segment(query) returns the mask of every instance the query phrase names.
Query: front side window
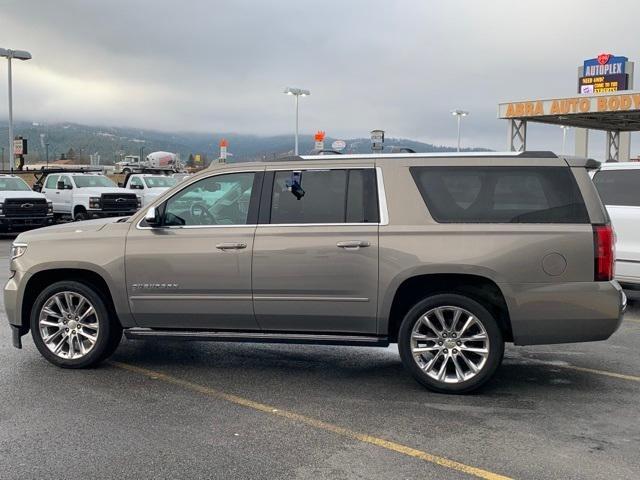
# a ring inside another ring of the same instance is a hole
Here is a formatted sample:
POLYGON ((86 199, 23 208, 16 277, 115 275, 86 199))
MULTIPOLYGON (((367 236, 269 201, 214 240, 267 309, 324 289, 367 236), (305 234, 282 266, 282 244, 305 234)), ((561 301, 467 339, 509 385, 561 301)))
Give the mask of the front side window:
POLYGON ((129 184, 131 189, 140 188, 144 188, 144 187, 140 178, 138 177, 132 177, 129 184))
POLYGON ((72 186, 72 184, 70 178, 67 176, 61 176, 60 179, 60 181, 62 181, 66 189, 67 188, 71 188, 72 186))
POLYGON ((79 188, 102 187, 117 187, 117 185, 107 177, 100 175, 74 175, 73 178, 75 185, 79 188))
POLYGON ((377 223, 379 220, 375 171, 371 169, 336 169, 332 170, 281 171, 275 172, 271 204, 270 224, 312 224, 335 223, 377 223))
POLYGON ((172 187, 177 184, 177 179, 175 178, 164 176, 159 176, 155 177, 144 177, 144 182, 148 188, 168 188, 172 187))
POLYGON ((165 207, 163 225, 170 226, 247 225, 250 200, 252 195, 255 173, 251 172, 219 175, 206 178, 192 184, 179 192, 168 200, 165 207))
POLYGON ((442 223, 589 223, 589 217, 581 193, 570 169, 563 167, 415 167, 409 168, 427 207, 435 221, 442 223))
POLYGON ((27 191, 31 190, 29 186, 23 180, 19 178, 7 177, 0 177, 0 191, 27 191))
POLYGON ((59 176, 57 175, 49 175, 47 178, 45 185, 45 188, 50 189, 56 189, 57 187, 57 183, 59 176))
POLYGON ((594 183, 602 200, 605 205, 620 206, 640 206, 640 169, 630 169, 626 170, 602 170, 595 174, 594 179, 594 183))

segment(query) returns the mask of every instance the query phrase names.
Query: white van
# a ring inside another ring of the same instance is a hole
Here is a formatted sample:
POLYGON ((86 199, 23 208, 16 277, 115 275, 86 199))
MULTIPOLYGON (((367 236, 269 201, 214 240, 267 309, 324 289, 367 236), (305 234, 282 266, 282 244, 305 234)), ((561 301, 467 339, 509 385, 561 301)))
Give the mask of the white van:
POLYGON ((640 290, 640 162, 602 163, 600 170, 593 173, 593 181, 609 214, 617 236, 616 249, 617 256, 615 277, 624 288, 640 290))

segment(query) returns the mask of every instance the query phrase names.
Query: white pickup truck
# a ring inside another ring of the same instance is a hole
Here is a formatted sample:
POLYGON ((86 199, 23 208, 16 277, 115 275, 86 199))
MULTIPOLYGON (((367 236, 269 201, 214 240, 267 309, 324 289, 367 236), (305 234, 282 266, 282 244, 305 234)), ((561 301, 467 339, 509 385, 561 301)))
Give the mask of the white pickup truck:
POLYGON ((134 193, 130 193, 119 187, 107 177, 98 173, 57 173, 47 175, 41 191, 52 204, 56 218, 67 217, 77 221, 93 218, 127 216, 134 214, 141 206, 141 198, 134 193))
POLYGON ((602 164, 600 169, 593 174, 593 181, 608 212, 616 234, 616 266, 615 277, 624 288, 640 290, 640 162, 612 162, 602 164))
POLYGON ((147 174, 129 174, 125 180, 124 187, 126 190, 135 192, 142 200, 143 207, 148 205, 164 192, 178 183, 178 179, 170 176, 147 174))
POLYGON ((1 174, 0 179, 0 232, 4 233, 31 229, 53 224, 53 216, 52 205, 43 194, 33 191, 25 181, 15 175, 1 174))

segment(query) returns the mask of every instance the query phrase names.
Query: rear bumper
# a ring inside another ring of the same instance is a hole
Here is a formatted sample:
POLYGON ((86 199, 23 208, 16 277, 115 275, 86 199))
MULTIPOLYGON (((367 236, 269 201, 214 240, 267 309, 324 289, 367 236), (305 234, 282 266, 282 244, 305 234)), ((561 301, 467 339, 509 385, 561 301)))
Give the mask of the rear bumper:
POLYGON ((53 214, 41 217, 0 217, 0 232, 6 232, 21 231, 52 225, 54 222, 53 214))
POLYGON ((609 282, 578 282, 555 284, 535 284, 501 285, 508 304, 514 340, 514 344, 523 345, 566 343, 595 341, 607 339, 619 328, 627 305, 627 298, 617 281, 609 282))

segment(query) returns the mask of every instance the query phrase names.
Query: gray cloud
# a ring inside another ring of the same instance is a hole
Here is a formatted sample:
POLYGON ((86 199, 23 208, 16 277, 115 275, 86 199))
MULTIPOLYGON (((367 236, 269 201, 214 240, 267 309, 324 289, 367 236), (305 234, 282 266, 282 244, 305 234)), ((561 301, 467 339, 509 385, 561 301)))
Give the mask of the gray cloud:
MULTIPOLYGON (((14 76, 16 118, 38 121, 65 120, 96 124, 124 125, 163 129, 272 134, 292 131, 293 101, 280 93, 287 84, 311 89, 312 97, 302 99, 302 129, 308 133, 320 128, 335 136, 366 136, 371 128, 384 128, 389 134, 443 144, 455 144, 455 123, 448 111, 459 106, 472 112, 463 122, 464 143, 498 149, 506 146, 506 125, 495 118, 498 101, 572 95, 576 87, 576 65, 604 50, 638 59, 635 24, 640 5, 633 1, 617 1, 615 22, 602 22, 602 3, 594 0, 570 1, 395 1, 225 1, 187 0, 179 1, 2 0, 0 46, 31 50, 34 60, 16 65, 14 76)), ((530 148, 560 150, 561 135, 558 127, 531 127, 530 148)), ((605 148, 600 134, 592 140, 593 153, 598 157, 605 148)), ((0 63, 1 80, 6 67, 0 63)))

